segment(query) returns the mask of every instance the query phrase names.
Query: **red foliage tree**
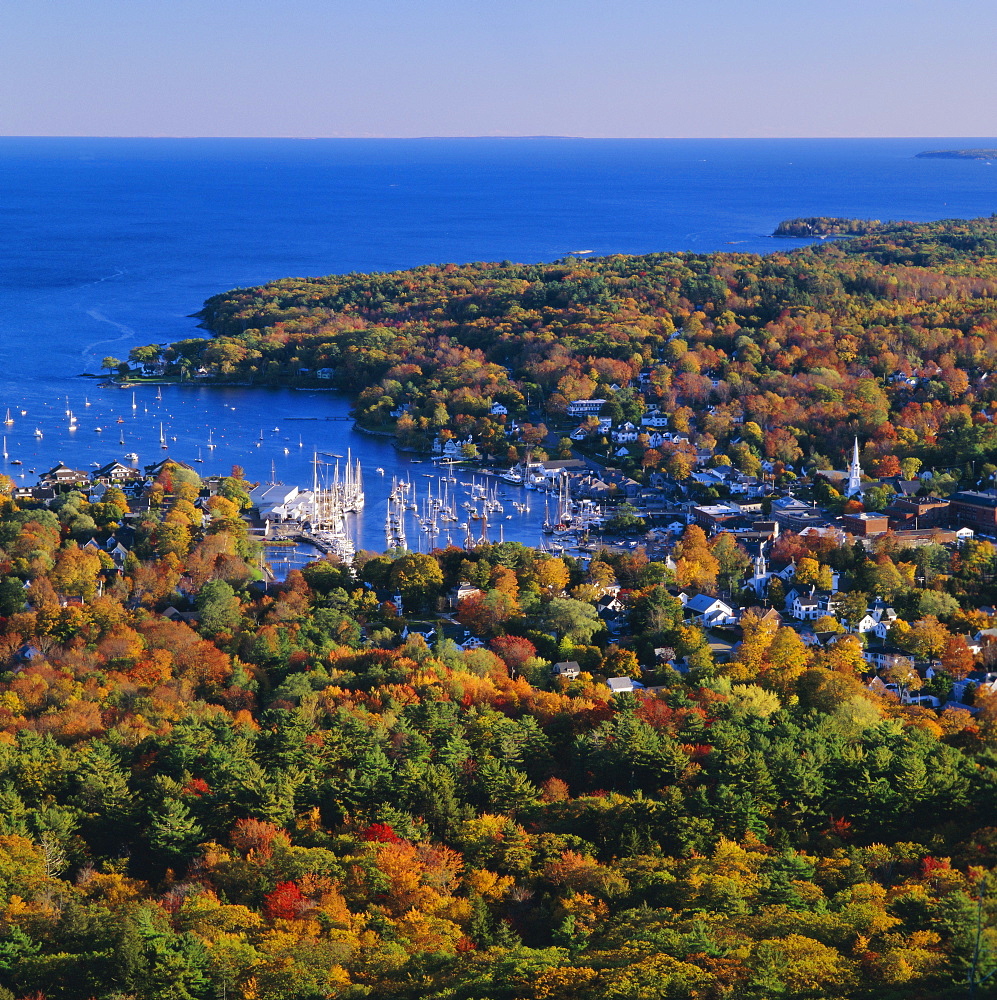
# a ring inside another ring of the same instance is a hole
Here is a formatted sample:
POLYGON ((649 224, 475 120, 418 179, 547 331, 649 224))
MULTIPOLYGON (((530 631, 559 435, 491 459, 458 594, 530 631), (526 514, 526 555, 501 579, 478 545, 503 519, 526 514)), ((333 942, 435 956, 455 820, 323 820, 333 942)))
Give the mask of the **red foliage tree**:
POLYGON ((364 840, 370 842, 375 842, 397 844, 403 843, 404 839, 397 834, 389 824, 383 823, 372 823, 360 832, 360 837, 364 840))
POLYGON ((524 663, 537 654, 537 648, 531 641, 523 637, 511 635, 504 635, 491 640, 490 647, 505 663, 512 675, 521 670, 524 663))
POLYGON ((272 892, 265 896, 264 909, 266 916, 271 920, 283 919, 288 920, 296 919, 309 905, 308 900, 294 881, 284 881, 278 883, 272 892))

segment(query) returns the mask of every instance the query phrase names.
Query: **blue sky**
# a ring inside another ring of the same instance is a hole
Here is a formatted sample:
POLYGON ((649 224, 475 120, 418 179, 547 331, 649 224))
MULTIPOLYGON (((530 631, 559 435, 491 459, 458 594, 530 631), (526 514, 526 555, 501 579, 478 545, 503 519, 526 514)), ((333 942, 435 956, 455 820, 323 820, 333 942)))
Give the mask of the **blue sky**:
POLYGON ((997 36, 997 5, 965 0, 454 0, 10 0, 0 6, 0 135, 381 136, 474 135, 549 135, 658 137, 795 136, 951 136, 997 134, 997 81, 992 72, 992 39, 997 36))

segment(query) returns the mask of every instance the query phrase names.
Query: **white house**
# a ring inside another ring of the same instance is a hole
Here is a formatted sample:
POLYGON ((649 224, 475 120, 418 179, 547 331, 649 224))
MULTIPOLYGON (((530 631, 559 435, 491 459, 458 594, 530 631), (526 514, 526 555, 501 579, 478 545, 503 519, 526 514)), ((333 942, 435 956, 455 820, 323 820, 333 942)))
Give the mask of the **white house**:
POLYGON ((613 694, 626 693, 631 693, 635 690, 633 680, 628 677, 614 677, 608 679, 606 683, 610 690, 613 694))
POLYGON ((645 414, 642 419, 642 425, 646 427, 659 428, 667 428, 669 421, 669 417, 659 412, 645 414))
POLYGON ((569 403, 566 409, 567 415, 572 416, 579 416, 597 415, 606 401, 605 399, 580 399, 569 403))
POLYGON ((805 621, 816 620, 824 616, 833 614, 831 606, 832 600, 832 594, 828 591, 817 591, 813 589, 794 589, 787 596, 786 606, 792 616, 798 620, 805 621))
POLYGON ((736 624, 737 620, 736 607, 720 599, 703 594, 699 594, 685 601, 685 610, 692 615, 694 621, 708 628, 718 626, 736 624))

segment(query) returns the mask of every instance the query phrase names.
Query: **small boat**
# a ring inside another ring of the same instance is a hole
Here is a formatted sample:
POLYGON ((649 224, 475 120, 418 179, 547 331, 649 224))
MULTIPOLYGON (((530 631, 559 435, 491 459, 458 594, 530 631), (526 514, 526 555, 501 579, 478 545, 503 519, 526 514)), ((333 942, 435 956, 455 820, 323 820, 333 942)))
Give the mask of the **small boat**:
POLYGON ((133 463, 137 463, 139 459, 138 453, 131 452, 124 455, 124 458, 128 461, 133 463))
POLYGON ((11 462, 12 465, 18 465, 18 466, 22 465, 22 464, 21 460, 17 459, 12 459, 11 462))
POLYGON ((91 404, 87 397, 85 397, 85 401, 84 403, 85 407, 89 407, 92 405, 91 404))
POLYGON ((290 453, 290 449, 288 447, 284 447, 283 450, 284 454, 287 455, 290 453))
POLYGON ((382 476, 385 475, 385 470, 381 467, 377 467, 375 470, 376 473, 382 476))
POLYGON ((94 429, 95 432, 100 433, 103 431, 103 428, 97 425, 94 429))
POLYGON ((43 433, 40 429, 36 427, 33 433, 36 438, 40 439, 43 437, 43 433))
POLYGON ((125 422, 123 417, 119 416, 116 421, 119 425, 125 422))

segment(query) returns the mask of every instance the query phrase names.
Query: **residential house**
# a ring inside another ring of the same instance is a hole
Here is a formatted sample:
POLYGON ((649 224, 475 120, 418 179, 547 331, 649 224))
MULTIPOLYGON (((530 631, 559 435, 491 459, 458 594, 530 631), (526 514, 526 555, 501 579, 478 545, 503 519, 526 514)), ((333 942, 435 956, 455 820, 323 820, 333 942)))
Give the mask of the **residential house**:
POLYGON ((613 695, 623 693, 632 693, 636 687, 641 687, 629 677, 615 677, 608 678, 606 683, 613 695))
POLYGON ((575 417, 579 417, 591 415, 597 415, 606 401, 605 399, 581 399, 570 402, 566 409, 567 415, 575 417))
POLYGON ((695 622, 707 628, 736 624, 740 613, 737 607, 718 598, 703 594, 699 594, 684 601, 686 614, 695 622))
POLYGON ((39 484, 45 486, 64 486, 87 482, 90 473, 72 469, 61 463, 39 476, 39 484))
POLYGON ((94 481, 110 485, 142 478, 142 474, 139 469, 116 461, 113 461, 96 470, 92 475, 94 481))
POLYGON ((808 588, 793 588, 787 596, 786 607, 790 614, 799 621, 813 621, 825 616, 832 615, 832 606, 833 594, 829 591, 818 591, 814 587, 808 588))
POLYGON ((579 676, 581 671, 580 666, 577 661, 563 661, 553 665, 552 672, 556 677, 562 677, 568 680, 574 680, 579 676))
POLYGON ((894 646, 885 645, 869 647, 863 651, 863 657, 872 668, 878 671, 888 670, 894 667, 906 666, 911 669, 915 668, 915 657, 906 651, 894 646))
POLYGON ((447 597, 449 605, 452 609, 457 609, 461 601, 469 597, 482 594, 482 590, 468 582, 464 581, 450 591, 447 597))

